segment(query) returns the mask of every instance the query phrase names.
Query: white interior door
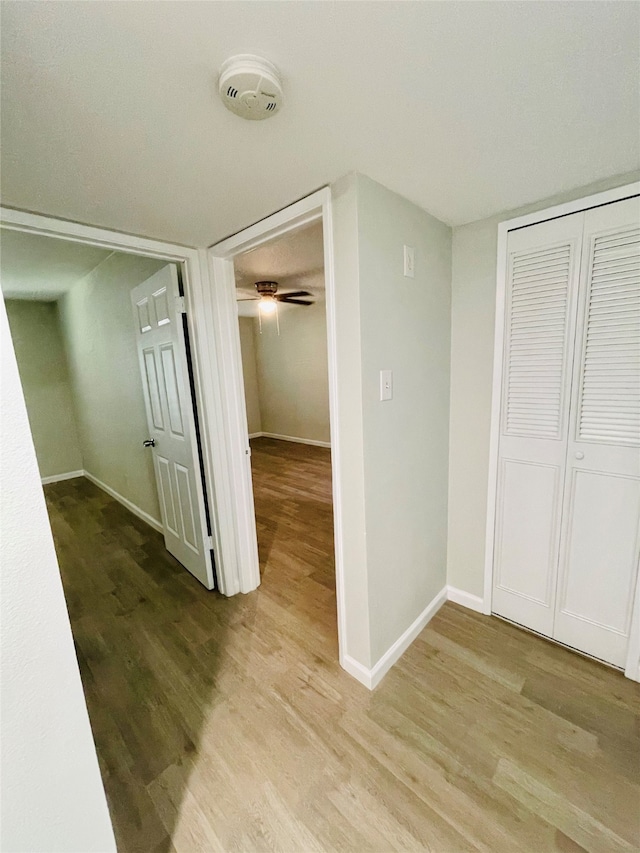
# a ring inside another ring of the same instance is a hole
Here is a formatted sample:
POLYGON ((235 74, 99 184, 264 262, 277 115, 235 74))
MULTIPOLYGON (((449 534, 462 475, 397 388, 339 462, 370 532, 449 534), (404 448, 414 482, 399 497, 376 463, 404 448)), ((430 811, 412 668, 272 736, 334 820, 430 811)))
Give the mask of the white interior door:
POLYGON ((214 587, 212 544, 208 533, 191 394, 181 313, 178 307, 179 293, 176 266, 169 264, 132 291, 132 303, 136 326, 137 343, 149 432, 149 450, 153 455, 156 480, 166 547, 171 554, 209 590, 214 587))
POLYGON ((509 235, 505 319, 505 344, 498 468, 492 609, 498 614, 547 635, 552 636, 560 534, 560 521, 565 467, 569 405, 569 387, 584 214, 579 214, 521 229, 509 235))
POLYGON ((584 242, 565 486, 558 592, 553 636, 560 641, 623 668, 625 663, 638 567, 640 503, 640 199, 634 198, 585 212, 584 242))

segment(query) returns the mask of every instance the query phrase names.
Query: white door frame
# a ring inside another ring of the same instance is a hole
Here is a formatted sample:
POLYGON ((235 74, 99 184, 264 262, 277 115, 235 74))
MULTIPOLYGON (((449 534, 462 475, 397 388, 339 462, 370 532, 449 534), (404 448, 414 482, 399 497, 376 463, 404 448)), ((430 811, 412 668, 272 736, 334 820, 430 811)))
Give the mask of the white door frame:
POLYGON ((335 288, 331 190, 325 187, 213 246, 209 250, 215 330, 215 339, 220 343, 219 362, 221 387, 225 401, 226 434, 229 438, 228 451, 228 469, 236 485, 233 496, 237 526, 238 582, 241 591, 248 592, 258 587, 260 579, 248 433, 239 331, 233 258, 238 255, 318 220, 323 223, 324 269, 326 299, 327 339, 335 556, 339 650, 342 664, 346 637, 345 622, 342 506, 341 497, 336 348, 335 288))
POLYGON ((225 434, 221 410, 216 349, 211 340, 211 316, 210 291, 206 258, 206 250, 190 248, 5 207, 0 207, 0 228, 30 233, 77 243, 101 247, 120 252, 145 256, 181 264, 185 299, 190 336, 196 400, 202 436, 202 451, 219 590, 224 594, 231 595, 239 591, 233 580, 236 561, 234 520, 232 514, 232 498, 223 441, 216 438, 225 434))
MULTIPOLYGON (((498 230, 496 299, 491 419, 490 434, 486 537, 485 544, 484 592, 482 612, 488 615, 492 614, 492 598, 498 467, 498 458, 502 397, 507 265, 507 243, 509 232, 518 229, 614 202, 640 195, 640 181, 541 210, 499 223, 498 230)), ((637 580, 625 675, 633 680, 640 681, 640 582, 637 580)))

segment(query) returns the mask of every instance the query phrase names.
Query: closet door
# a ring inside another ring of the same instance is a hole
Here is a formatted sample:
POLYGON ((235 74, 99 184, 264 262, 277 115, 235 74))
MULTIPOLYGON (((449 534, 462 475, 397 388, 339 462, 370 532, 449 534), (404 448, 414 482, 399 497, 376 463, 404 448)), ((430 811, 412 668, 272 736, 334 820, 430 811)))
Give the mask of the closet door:
POLYGON ((492 608, 494 612, 551 637, 553 628, 570 398, 569 389, 584 216, 583 212, 511 232, 508 239, 502 403, 499 450, 492 608))
POLYGON ((638 570, 638 530, 640 515, 640 201, 635 198, 586 211, 573 378, 558 587, 553 638, 618 666, 624 667, 630 627, 633 597, 638 570))

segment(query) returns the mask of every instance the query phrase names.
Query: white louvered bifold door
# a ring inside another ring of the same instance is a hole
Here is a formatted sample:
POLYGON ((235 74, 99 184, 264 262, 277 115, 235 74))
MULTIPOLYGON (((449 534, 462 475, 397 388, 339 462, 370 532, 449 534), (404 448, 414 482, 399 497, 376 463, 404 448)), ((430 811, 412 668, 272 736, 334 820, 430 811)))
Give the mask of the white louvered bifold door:
POLYGON ((504 330, 505 339, 498 472, 492 608, 498 614, 550 636, 553 626, 570 398, 569 392, 584 215, 580 213, 509 233, 504 330))
POLYGON ((624 666, 630 627, 633 596, 638 570, 638 546, 640 510, 640 201, 635 198, 586 211, 585 218, 568 444, 554 638, 620 667, 624 666))

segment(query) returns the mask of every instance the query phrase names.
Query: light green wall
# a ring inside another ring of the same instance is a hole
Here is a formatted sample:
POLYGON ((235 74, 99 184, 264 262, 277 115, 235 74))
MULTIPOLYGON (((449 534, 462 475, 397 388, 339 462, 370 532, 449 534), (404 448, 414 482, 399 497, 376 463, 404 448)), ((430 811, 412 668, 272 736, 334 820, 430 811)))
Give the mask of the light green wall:
POLYGON ((41 477, 44 478, 81 470, 83 462, 74 412, 69 376, 59 324, 57 303, 22 300, 6 300, 6 307, 41 477))
POLYGON ((259 395, 257 374, 256 355, 254 341, 254 319, 250 317, 239 317, 239 325, 245 399, 249 435, 262 432, 262 426, 259 395))
POLYGON ((358 179, 358 213, 366 521, 372 661, 379 659, 446 585, 446 560, 450 327, 451 229, 410 202, 362 175, 358 179), (393 401, 379 401, 379 370, 385 368, 393 369, 393 401), (415 248, 415 279, 403 276, 403 243, 415 248))
POLYGON ((263 318, 261 335, 258 320, 253 321, 262 431, 269 433, 325 442, 330 442, 326 316, 326 303, 318 300, 314 305, 305 307, 279 305, 280 336, 278 336, 274 317, 263 318))
POLYGON ((79 435, 85 470, 157 520, 160 516, 151 454, 141 446, 147 435, 147 425, 138 360, 130 295, 131 290, 163 266, 161 261, 121 254, 112 254, 61 300, 61 319, 76 409, 79 435))
POLYGON ((348 607, 346 653, 367 668, 375 664, 446 585, 446 567, 451 229, 411 203, 362 175, 351 175, 332 186, 335 242, 338 381, 345 559, 345 591, 348 607), (394 400, 379 402, 379 370, 394 370, 394 400), (415 247, 415 279, 403 277, 403 244, 415 247))
POLYGON ((483 596, 489 453, 497 265, 497 240, 498 222, 638 180, 638 173, 613 178, 480 221, 456 228, 453 233, 451 372, 448 559, 447 580, 450 585, 477 596, 483 596))
POLYGON ((278 309, 280 332, 278 336, 275 316, 263 317, 261 334, 258 318, 240 317, 239 321, 245 395, 249 434, 260 432, 330 443, 326 306, 325 300, 318 300, 312 305, 303 308, 281 304, 278 309))

